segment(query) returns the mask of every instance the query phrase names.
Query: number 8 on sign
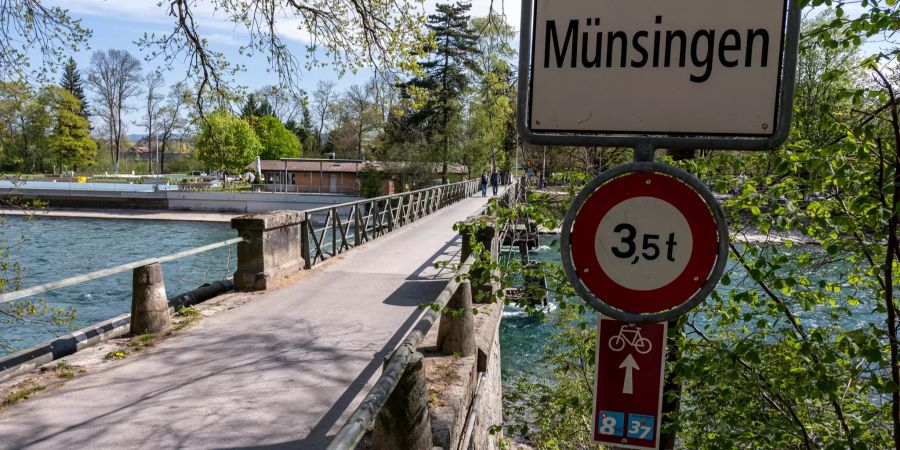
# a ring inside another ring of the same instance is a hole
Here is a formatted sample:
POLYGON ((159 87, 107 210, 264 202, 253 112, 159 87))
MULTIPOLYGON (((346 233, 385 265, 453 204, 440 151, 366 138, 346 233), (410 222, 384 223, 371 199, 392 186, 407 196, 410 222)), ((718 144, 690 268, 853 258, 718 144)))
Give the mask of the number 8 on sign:
POLYGON ((600 411, 599 418, 598 430, 600 434, 614 436, 624 436, 624 426, 625 416, 623 412, 607 411, 600 411))

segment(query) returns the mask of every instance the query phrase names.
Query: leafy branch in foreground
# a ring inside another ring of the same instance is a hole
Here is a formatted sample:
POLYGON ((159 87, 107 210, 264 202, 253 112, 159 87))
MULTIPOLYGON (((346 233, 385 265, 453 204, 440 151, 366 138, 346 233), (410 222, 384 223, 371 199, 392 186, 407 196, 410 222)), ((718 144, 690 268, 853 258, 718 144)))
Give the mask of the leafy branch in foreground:
MULTIPOLYGON (((62 308, 47 304, 43 298, 29 299, 0 304, 0 323, 7 329, 21 325, 27 325, 58 333, 67 330, 77 317, 77 312, 74 307, 62 308)), ((21 238, 12 239, 4 237, 5 233, 0 232, 0 293, 15 291, 22 287, 22 266, 16 261, 14 250, 21 248, 23 242, 21 238)), ((41 206, 15 199, 4 199, 0 204, 0 227, 7 227, 8 223, 2 215, 2 209, 14 208, 25 211, 27 215, 14 219, 23 221, 32 220, 30 211, 41 206)), ((12 352, 18 349, 9 341, 0 338, 0 350, 7 352, 12 352)))
POLYGON ((45 6, 41 0, 0 0, 0 67, 3 81, 14 81, 26 78, 35 78, 39 81, 46 82, 59 65, 65 61, 70 53, 86 47, 92 31, 83 27, 80 20, 72 18, 66 10, 58 6, 45 6), (41 54, 41 64, 36 67, 31 63, 29 54, 41 54))
MULTIPOLYGON (((362 2, 351 0, 319 0, 308 2, 289 0, 274 1, 254 0, 239 2, 228 0, 212 0, 205 2, 248 37, 239 50, 244 55, 263 54, 271 70, 277 74, 283 87, 300 92, 298 83, 304 71, 330 64, 343 72, 369 67, 389 78, 390 73, 417 69, 414 55, 422 52, 421 26, 424 22, 419 2, 399 0, 378 0, 362 2), (294 54, 290 40, 302 39, 303 57, 294 54)), ((204 96, 211 91, 219 95, 232 90, 231 76, 243 68, 231 63, 223 53, 212 48, 200 28, 195 12, 199 2, 195 0, 169 0, 166 5, 168 14, 176 21, 169 33, 148 33, 138 41, 139 46, 150 53, 150 58, 162 57, 168 66, 175 61, 186 61, 188 76, 197 80, 197 101, 200 108, 204 96)))

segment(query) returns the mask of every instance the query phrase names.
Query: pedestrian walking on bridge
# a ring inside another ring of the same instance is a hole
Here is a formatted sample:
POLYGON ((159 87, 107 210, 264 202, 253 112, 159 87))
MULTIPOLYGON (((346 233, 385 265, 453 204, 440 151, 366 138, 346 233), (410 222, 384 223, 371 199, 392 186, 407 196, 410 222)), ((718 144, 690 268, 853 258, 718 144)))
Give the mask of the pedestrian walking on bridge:
POLYGON ((482 196, 485 197, 487 196, 487 190, 489 179, 487 171, 483 171, 482 175, 481 176, 481 188, 482 196))
POLYGON ((492 188, 493 196, 496 196, 498 192, 499 182, 500 178, 499 174, 495 169, 492 173, 490 177, 490 183, 492 188))

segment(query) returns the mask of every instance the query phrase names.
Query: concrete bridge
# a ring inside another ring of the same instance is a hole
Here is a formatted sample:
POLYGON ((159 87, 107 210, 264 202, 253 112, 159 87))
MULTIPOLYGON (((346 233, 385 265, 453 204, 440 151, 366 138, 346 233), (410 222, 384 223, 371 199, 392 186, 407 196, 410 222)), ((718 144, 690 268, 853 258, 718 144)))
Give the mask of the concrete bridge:
MULTIPOLYGON (((423 196, 306 212, 286 211, 244 216, 233 221, 241 236, 234 283, 250 300, 235 308, 212 315, 161 344, 98 373, 77 377, 61 388, 0 411, 0 448, 324 448, 331 443, 337 448, 354 439, 331 442, 363 399, 383 405, 366 420, 359 411, 345 428, 373 428, 359 448, 497 448, 497 440, 487 429, 501 423, 498 325, 503 305, 479 305, 479 315, 472 317, 472 283, 450 280, 455 271, 439 263, 458 263, 470 255, 475 241, 464 241, 452 225, 483 213, 487 199, 475 195, 471 182, 455 190, 446 189, 423 196), (382 373, 382 367, 406 337, 416 348, 402 363, 402 374, 389 391, 368 393, 382 373), (421 305, 441 298, 466 311, 462 317, 443 314, 440 327, 431 328, 421 305)), ((478 240, 494 255, 498 247, 496 232, 480 232, 478 240)), ((140 275, 151 298, 155 274, 140 275)), ((165 328, 168 317, 150 317, 150 327, 165 328)), ((152 263, 138 269, 159 270, 152 263)), ((133 311, 132 328, 139 313, 133 311)))

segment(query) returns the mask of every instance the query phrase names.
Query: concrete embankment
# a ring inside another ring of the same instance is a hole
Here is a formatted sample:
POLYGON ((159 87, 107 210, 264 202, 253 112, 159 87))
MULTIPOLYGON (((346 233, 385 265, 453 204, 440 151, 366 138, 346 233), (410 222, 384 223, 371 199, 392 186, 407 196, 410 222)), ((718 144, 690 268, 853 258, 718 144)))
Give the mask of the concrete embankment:
POLYGON ((180 191, 136 192, 36 189, 0 189, 0 198, 16 198, 28 200, 39 200, 48 204, 50 208, 127 209, 247 213, 289 209, 294 210, 304 210, 359 200, 358 196, 335 194, 307 194, 252 192, 180 191))
POLYGON ((89 219, 130 220, 184 221, 195 222, 214 222, 229 223, 232 218, 241 215, 236 213, 177 211, 134 209, 109 209, 105 210, 95 209, 50 208, 24 210, 16 209, 10 209, 3 212, 7 215, 24 216, 35 218, 66 218, 89 219))

